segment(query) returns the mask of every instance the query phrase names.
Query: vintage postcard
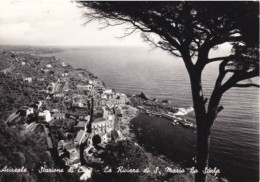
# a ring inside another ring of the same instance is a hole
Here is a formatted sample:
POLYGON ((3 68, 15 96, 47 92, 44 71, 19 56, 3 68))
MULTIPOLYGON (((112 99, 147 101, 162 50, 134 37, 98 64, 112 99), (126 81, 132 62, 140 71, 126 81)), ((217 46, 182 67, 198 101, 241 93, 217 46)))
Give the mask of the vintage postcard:
POLYGON ((0 182, 71 182, 78 181, 101 182, 235 182, 259 182, 259 1, 125 1, 27 0, 0 0, 0 154, 0 182))

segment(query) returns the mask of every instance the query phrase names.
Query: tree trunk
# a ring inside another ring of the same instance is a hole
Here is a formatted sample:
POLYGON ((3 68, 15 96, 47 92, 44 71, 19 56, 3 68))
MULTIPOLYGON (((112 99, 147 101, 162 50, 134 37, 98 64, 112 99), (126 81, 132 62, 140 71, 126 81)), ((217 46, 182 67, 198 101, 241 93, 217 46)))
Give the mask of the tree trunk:
POLYGON ((189 72, 190 76, 192 93, 194 109, 196 117, 197 131, 197 159, 196 168, 197 168, 199 172, 195 175, 195 181, 198 182, 205 182, 206 180, 206 176, 203 172, 208 165, 209 153, 208 155, 209 149, 210 131, 210 127, 205 106, 205 99, 204 99, 202 87, 201 82, 201 72, 197 71, 199 72, 191 71, 193 72, 189 72))
POLYGON ((199 114, 196 112, 200 112, 199 109, 195 109, 197 128, 197 162, 196 166, 199 172, 199 173, 196 174, 195 179, 196 182, 203 182, 207 181, 207 174, 204 173, 206 172, 203 172, 208 165, 209 155, 210 135, 211 128, 218 113, 218 106, 222 95, 221 91, 215 88, 213 92, 209 103, 208 112, 204 114, 201 115, 201 113, 199 114))
MULTIPOLYGON (((195 179, 196 182, 203 182, 207 181, 206 174, 202 171, 204 171, 206 167, 208 167, 209 154, 210 136, 210 129, 208 128, 203 127, 200 125, 198 125, 197 128, 197 159, 196 168, 197 168, 199 172, 196 174, 195 179)), ((197 123, 201 122, 202 121, 197 121, 197 123)))

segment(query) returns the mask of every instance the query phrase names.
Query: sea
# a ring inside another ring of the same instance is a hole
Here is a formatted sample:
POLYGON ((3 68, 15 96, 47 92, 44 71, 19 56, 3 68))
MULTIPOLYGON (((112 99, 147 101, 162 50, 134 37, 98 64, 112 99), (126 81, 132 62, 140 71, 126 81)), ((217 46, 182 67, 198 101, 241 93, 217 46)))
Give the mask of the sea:
MULTIPOLYGON (((54 56, 76 68, 83 68, 93 73, 105 82, 107 88, 112 88, 119 92, 130 94, 139 94, 143 91, 148 98, 168 99, 173 106, 184 108, 188 110, 193 106, 192 101, 190 83, 188 75, 184 65, 181 59, 173 56, 159 49, 153 49, 146 47, 140 47, 94 46, 88 47, 80 47, 64 51, 48 54, 50 56, 54 56)), ((212 168, 216 167, 221 170, 221 175, 234 182, 259 181, 259 90, 256 88, 232 88, 223 95, 221 102, 224 108, 219 114, 213 126, 211 133, 210 158, 210 165, 212 168)), ((131 121, 131 127, 134 134, 134 139, 149 152, 155 155, 161 155, 173 161, 185 164, 189 163, 195 157, 196 135, 192 129, 185 129, 178 125, 173 125, 169 120, 161 118, 141 115, 131 121)), ((205 97, 209 98, 215 83, 216 78, 218 74, 218 62, 207 65, 203 72, 202 79, 203 90, 205 97)), ((195 122, 194 113, 190 112, 186 117, 190 121, 195 122)))

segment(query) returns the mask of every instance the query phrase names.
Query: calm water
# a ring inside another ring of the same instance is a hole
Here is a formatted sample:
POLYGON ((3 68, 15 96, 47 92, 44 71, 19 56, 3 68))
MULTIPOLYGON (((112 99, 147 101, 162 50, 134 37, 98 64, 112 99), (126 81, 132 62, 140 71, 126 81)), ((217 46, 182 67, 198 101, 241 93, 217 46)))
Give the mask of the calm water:
MULTIPOLYGON (((163 98, 170 99, 175 106, 188 108, 192 105, 190 85, 188 76, 183 63, 179 60, 159 50, 149 52, 148 49, 142 48, 90 47, 75 50, 67 51, 51 54, 78 68, 85 68, 92 72, 105 82, 108 88, 114 88, 118 91, 126 93, 135 94, 143 91, 150 97, 163 98)), ((228 177, 231 181, 258 181, 259 161, 259 122, 258 89, 254 88, 238 88, 230 90, 224 95, 221 103, 225 108, 219 115, 213 127, 211 138, 210 161, 211 165, 219 167, 224 175, 228 177)), ((191 130, 187 131, 182 129, 178 126, 174 127, 169 121, 163 119, 141 116, 132 121, 139 142, 144 144, 148 150, 157 153, 162 154, 174 160, 180 161, 190 159, 194 149, 195 135, 191 130), (138 135, 138 131, 144 131, 138 135)), ((207 97, 211 93, 218 71, 218 67, 215 63, 208 66, 203 73, 203 80, 204 92, 207 97)), ((188 117, 194 121, 194 113, 190 113, 188 117)))

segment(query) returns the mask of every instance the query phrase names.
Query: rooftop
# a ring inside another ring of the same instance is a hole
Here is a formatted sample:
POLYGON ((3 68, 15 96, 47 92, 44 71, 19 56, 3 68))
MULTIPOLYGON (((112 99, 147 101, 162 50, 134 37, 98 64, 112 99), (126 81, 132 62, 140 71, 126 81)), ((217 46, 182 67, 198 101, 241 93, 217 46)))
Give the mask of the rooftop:
POLYGON ((74 127, 86 127, 84 126, 88 123, 85 121, 79 121, 79 123, 74 127))
POLYGON ((102 117, 98 118, 97 118, 92 122, 101 122, 106 121, 106 119, 102 117))
POLYGON ((76 139, 75 137, 75 142, 80 142, 81 139, 85 131, 84 130, 80 130, 77 134, 76 139))

